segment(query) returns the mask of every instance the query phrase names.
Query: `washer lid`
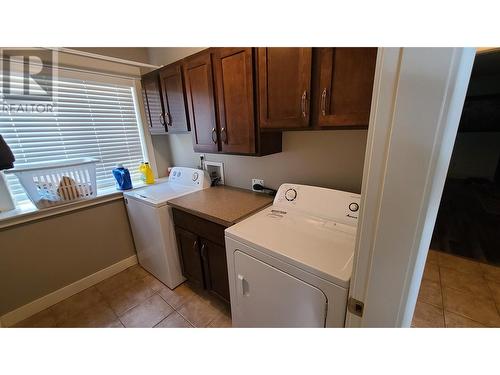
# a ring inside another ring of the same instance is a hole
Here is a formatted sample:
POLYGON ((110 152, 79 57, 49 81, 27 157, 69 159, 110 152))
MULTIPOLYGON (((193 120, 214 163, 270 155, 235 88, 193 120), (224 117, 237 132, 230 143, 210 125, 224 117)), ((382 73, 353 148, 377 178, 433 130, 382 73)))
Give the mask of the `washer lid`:
POLYGON ((345 288, 349 286, 351 276, 355 242, 356 227, 293 211, 286 211, 282 208, 273 205, 225 230, 226 236, 232 238, 258 250, 265 252, 288 263, 325 279, 345 288))
POLYGON ((187 186, 168 182, 164 182, 144 187, 132 191, 124 192, 124 196, 142 201, 155 207, 159 207, 165 205, 169 199, 170 199, 196 191, 201 189, 193 186, 187 186))

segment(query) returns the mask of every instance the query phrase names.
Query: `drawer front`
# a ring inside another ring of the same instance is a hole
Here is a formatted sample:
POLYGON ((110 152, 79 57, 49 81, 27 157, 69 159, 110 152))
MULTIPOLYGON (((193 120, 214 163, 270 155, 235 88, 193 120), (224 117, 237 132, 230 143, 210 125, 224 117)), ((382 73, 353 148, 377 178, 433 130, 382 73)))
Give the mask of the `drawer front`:
POLYGON ((222 246, 225 244, 224 239, 224 233, 225 227, 207 220, 200 218, 196 216, 177 209, 173 208, 173 216, 175 225, 185 229, 211 241, 222 246))

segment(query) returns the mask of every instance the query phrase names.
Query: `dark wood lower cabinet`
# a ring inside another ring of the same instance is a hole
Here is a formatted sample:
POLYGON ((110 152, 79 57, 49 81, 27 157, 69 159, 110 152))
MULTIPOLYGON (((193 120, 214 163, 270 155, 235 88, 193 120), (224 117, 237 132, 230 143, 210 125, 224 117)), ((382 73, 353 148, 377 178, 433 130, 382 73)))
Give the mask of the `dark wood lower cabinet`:
POLYGON ((204 239, 201 239, 201 253, 203 261, 206 284, 206 289, 229 303, 230 300, 229 285, 228 277, 226 254, 225 247, 204 239))
POLYGON ((224 228, 226 227, 173 208, 173 215, 180 259, 183 275, 192 283, 207 290, 228 304, 230 303, 229 283, 228 278, 226 255, 224 240, 224 228))
POLYGON ((175 230, 183 275, 191 282, 201 287, 204 287, 204 281, 202 260, 200 254, 199 240, 197 235, 176 226, 175 230))

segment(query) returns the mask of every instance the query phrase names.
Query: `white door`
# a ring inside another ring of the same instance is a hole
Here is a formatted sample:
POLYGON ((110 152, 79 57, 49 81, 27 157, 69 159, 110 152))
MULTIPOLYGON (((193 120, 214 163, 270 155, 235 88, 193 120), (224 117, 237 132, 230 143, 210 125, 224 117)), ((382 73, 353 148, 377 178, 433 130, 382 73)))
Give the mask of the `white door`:
POLYGON ((237 327, 324 327, 327 307, 327 299, 322 291, 311 285, 238 250, 234 254, 234 259, 236 282, 236 308, 233 312, 233 324, 237 327))
POLYGON ((378 53, 363 177, 362 194, 357 242, 349 297, 364 303, 364 310, 361 315, 349 312, 346 321, 347 327, 409 327, 412 318, 435 220, 474 59, 474 48, 381 48, 378 53))

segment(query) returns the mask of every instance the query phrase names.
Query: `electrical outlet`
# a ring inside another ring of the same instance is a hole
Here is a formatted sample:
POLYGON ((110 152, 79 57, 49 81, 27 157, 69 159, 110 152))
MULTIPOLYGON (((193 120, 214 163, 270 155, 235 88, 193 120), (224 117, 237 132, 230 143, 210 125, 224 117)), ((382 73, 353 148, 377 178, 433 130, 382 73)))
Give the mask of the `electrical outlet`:
POLYGON ((255 184, 259 184, 263 186, 264 186, 264 180, 262 179, 252 179, 252 189, 253 191, 257 191, 258 190, 254 190, 253 187, 255 184))

